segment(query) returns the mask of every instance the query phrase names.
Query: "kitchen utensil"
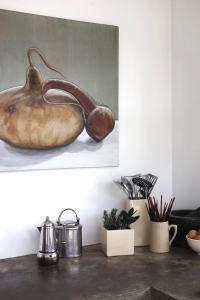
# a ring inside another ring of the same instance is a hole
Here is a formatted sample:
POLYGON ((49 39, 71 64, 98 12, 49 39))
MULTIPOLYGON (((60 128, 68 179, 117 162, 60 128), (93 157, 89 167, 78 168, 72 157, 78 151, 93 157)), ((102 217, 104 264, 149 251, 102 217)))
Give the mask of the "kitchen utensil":
POLYGON ((136 178, 132 178, 132 182, 136 185, 140 187, 140 191, 141 193, 144 197, 146 200, 148 197, 149 192, 148 194, 148 192, 151 187, 152 189, 152 183, 145 179, 146 178, 138 177, 134 177, 136 178))
POLYGON ((132 196, 129 191, 128 189, 127 191, 127 189, 124 185, 121 180, 118 180, 114 181, 128 196, 128 198, 132 197, 132 196))
POLYGON ((138 186, 140 187, 139 192, 142 196, 143 198, 147 199, 150 195, 153 189, 158 178, 158 177, 151 174, 147 174, 145 175, 141 175, 132 177, 133 186, 134 185, 138 186))
POLYGON ((117 184, 128 194, 129 200, 138 199, 145 199, 149 197, 158 178, 158 177, 153 175, 149 173, 150 174, 143 175, 139 173, 139 174, 132 175, 126 176, 121 176, 121 181, 116 181, 117 184))
POLYGON ((57 232, 58 248, 59 256, 62 257, 77 257, 81 256, 82 252, 82 227, 79 223, 80 219, 78 217, 76 213, 73 209, 67 208, 62 211, 59 216, 58 219, 56 228, 57 232), (61 218, 62 214, 66 211, 71 211, 75 214, 76 218, 77 219, 73 221, 71 220, 61 221, 61 218))
POLYGON ((158 177, 152 174, 147 174, 146 176, 145 174, 145 179, 151 183, 153 185, 149 188, 148 193, 148 197, 149 197, 158 179, 158 177))
POLYGON ((41 228, 40 237, 40 241, 39 250, 37 254, 37 257, 39 264, 44 265, 49 265, 56 264, 58 261, 58 256, 56 242, 56 236, 55 227, 53 223, 54 222, 51 222, 49 217, 46 217, 46 219, 44 223, 42 224, 41 228))
POLYGON ((129 196, 129 199, 132 199, 133 197, 133 187, 129 180, 124 176, 121 176, 121 184, 124 189, 125 190, 126 190, 129 196))

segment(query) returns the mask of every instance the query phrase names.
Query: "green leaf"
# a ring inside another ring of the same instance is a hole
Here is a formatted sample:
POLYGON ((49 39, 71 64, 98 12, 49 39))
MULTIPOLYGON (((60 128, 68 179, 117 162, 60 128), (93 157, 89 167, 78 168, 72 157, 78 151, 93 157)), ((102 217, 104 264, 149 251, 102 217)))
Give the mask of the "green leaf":
POLYGON ((128 211, 128 215, 131 216, 134 214, 134 209, 132 208, 128 211))
POLYGON ((137 212, 132 208, 127 212, 124 210, 123 210, 117 214, 118 210, 118 209, 113 208, 110 213, 106 213, 108 212, 105 210, 103 215, 104 227, 109 230, 124 229, 129 229, 130 224, 131 224, 136 221, 140 217, 138 216, 132 216, 137 212))

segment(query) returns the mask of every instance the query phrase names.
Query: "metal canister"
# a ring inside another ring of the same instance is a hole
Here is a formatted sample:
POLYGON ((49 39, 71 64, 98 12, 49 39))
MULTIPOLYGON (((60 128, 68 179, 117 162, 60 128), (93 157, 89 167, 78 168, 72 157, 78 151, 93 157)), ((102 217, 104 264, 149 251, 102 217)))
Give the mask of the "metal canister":
POLYGON ((60 214, 58 218, 56 229, 57 229, 57 243, 59 256, 62 257, 68 258, 73 257, 77 257, 81 256, 82 252, 82 227, 80 224, 80 220, 77 215, 75 211, 72 209, 68 208, 63 210, 60 214), (64 211, 71 211, 75 214, 76 218, 77 219, 73 221, 71 220, 61 221, 61 217, 64 211))

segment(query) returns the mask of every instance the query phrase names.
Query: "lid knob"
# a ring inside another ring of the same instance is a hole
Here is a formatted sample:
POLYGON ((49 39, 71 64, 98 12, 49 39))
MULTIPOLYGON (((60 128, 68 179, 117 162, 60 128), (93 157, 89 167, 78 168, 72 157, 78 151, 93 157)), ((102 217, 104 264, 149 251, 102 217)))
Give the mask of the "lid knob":
POLYGON ((51 221, 49 216, 47 216, 45 221, 43 222, 42 227, 54 227, 54 223, 51 221))

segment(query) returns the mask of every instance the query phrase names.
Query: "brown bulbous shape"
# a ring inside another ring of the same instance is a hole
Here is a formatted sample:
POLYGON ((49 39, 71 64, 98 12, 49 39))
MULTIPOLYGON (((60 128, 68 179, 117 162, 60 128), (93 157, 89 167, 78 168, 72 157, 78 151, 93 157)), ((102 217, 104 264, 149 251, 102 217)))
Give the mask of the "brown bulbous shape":
POLYGON ((51 104, 45 102, 40 92, 31 90, 24 87, 16 87, 0 92, 0 139, 16 146, 35 149, 45 149, 69 144, 73 142, 82 131, 84 127, 84 122, 82 110, 77 105, 73 98, 59 91, 51 91, 48 95, 48 100, 51 104), (59 105, 53 105, 57 103, 62 103, 59 105))
POLYGON ((101 106, 97 106, 88 116, 86 122, 86 129, 88 133, 92 138, 98 142, 105 138, 113 129, 115 124, 113 114, 111 110, 107 107, 101 106))

